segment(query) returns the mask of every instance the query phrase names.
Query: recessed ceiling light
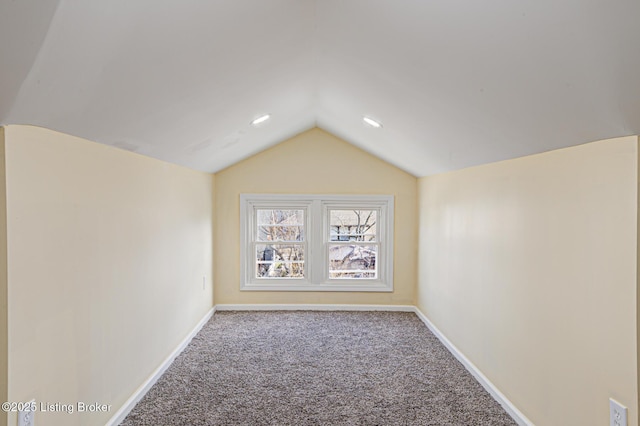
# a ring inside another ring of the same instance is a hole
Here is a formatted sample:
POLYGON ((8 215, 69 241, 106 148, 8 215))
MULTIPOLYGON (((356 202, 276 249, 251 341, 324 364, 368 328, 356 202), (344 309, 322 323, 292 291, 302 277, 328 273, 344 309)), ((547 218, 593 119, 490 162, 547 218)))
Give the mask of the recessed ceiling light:
POLYGON ((364 118, 363 116, 363 121, 367 124, 375 128, 381 128, 383 127, 381 123, 371 118, 365 116, 364 118))
POLYGON ((251 125, 253 125, 255 126, 265 122, 265 121, 269 120, 270 116, 270 114, 265 114, 263 115, 258 117, 252 121, 251 120, 251 125))

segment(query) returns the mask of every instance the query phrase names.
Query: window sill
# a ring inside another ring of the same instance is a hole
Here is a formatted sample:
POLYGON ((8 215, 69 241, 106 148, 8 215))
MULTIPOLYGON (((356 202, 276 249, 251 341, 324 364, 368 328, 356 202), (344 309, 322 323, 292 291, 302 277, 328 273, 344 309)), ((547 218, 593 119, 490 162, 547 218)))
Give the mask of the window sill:
POLYGON ((393 292, 393 286, 379 281, 375 282, 357 283, 347 283, 343 282, 318 284, 302 283, 280 283, 276 282, 258 283, 251 283, 242 285, 240 291, 293 291, 298 292, 302 291, 323 292, 393 292))

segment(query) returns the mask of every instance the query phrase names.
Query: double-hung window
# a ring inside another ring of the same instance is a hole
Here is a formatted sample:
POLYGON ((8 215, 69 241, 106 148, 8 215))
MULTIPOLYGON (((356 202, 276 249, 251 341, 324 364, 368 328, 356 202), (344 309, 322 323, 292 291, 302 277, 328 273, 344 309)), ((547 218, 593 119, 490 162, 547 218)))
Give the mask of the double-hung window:
POLYGON ((378 260, 379 244, 377 234, 378 209, 351 209, 343 207, 327 209, 329 229, 327 241, 328 255, 329 259, 328 270, 330 279, 376 279, 378 272, 378 260))
POLYGON ((307 206, 303 205, 297 206, 293 205, 282 206, 274 205, 255 208, 255 234, 252 239, 251 251, 255 256, 255 278, 264 278, 305 279, 305 254, 307 246, 304 230, 308 227, 306 221, 308 214, 307 206))
POLYGON ((393 291, 393 196, 241 194, 241 290, 334 291, 393 291))

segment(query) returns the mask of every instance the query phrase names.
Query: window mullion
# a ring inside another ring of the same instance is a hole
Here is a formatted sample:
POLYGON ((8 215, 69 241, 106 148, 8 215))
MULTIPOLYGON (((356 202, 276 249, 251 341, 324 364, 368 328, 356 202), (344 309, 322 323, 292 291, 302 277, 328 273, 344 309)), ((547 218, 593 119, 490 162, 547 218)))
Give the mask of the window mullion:
POLYGON ((320 200, 313 200, 309 208, 309 216, 310 222, 309 227, 308 240, 310 253, 309 260, 311 270, 310 279, 310 283, 314 285, 319 284, 322 280, 321 276, 322 272, 322 231, 323 225, 322 221, 320 200))

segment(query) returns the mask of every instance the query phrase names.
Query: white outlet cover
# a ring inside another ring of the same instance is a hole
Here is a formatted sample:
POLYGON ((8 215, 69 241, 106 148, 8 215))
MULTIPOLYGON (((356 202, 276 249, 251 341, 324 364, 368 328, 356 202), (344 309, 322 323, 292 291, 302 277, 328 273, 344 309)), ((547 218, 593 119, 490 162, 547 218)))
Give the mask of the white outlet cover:
POLYGON ((627 408, 618 402, 613 399, 610 399, 610 426, 628 426, 627 419, 627 408))
MULTIPOLYGON (((34 426, 34 421, 35 411, 19 410, 18 413, 18 426, 34 426)), ((35 401, 30 401, 30 405, 35 403, 35 401)))

